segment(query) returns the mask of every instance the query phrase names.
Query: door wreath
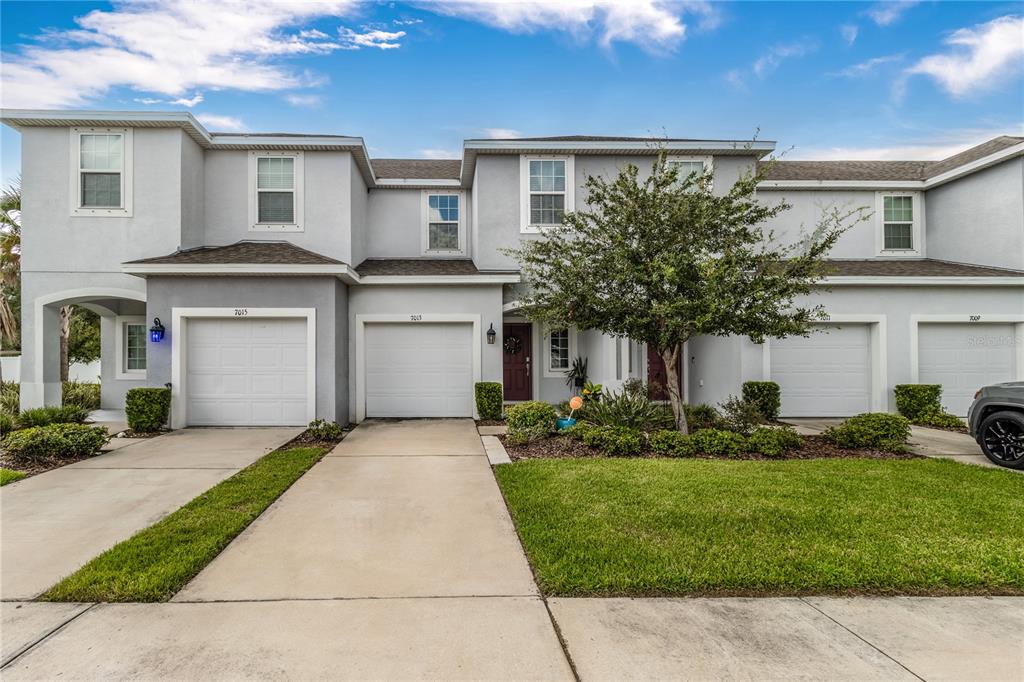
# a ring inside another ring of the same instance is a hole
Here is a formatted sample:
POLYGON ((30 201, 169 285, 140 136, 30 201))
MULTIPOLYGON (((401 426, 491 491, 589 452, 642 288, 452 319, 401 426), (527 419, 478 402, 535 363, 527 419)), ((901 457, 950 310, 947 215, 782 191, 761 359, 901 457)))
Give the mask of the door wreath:
POLYGON ((506 354, 515 355, 522 351, 522 341, 520 337, 515 335, 508 335, 503 340, 503 349, 506 354))

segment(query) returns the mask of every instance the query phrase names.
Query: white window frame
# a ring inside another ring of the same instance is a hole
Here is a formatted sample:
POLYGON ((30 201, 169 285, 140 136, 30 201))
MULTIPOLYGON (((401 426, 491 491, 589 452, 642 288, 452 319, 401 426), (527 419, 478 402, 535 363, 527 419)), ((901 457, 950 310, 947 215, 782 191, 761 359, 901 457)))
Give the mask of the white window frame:
POLYGON ((572 367, 572 362, 578 354, 577 347, 577 332, 575 328, 571 326, 567 328, 568 333, 569 351, 569 366, 565 369, 555 369, 551 367, 552 354, 551 353, 551 330, 545 326, 542 337, 543 351, 543 376, 546 378, 563 378, 568 374, 572 367))
POLYGON ((149 360, 148 347, 148 329, 146 329, 146 321, 144 316, 115 316, 115 355, 117 362, 115 373, 116 379, 146 379, 147 370, 127 369, 127 326, 132 325, 141 325, 144 329, 144 337, 146 341, 146 357, 147 369, 149 360))
POLYGON ((304 232, 304 154, 300 151, 250 151, 248 162, 248 179, 247 190, 249 194, 249 232, 304 232), (294 162, 294 183, 293 187, 294 205, 294 223, 259 223, 258 202, 257 173, 258 159, 278 157, 292 158, 294 162))
MULTIPOLYGON (((530 199, 532 194, 529 183, 530 175, 529 167, 531 161, 549 161, 553 160, 564 161, 565 169, 564 213, 569 213, 575 211, 575 196, 576 188, 574 155, 525 155, 520 157, 520 201, 521 233, 537 233, 555 226, 546 224, 530 224, 530 199)), ((536 194, 557 194, 557 192, 545 191, 536 194)))
POLYGON ((666 164, 677 162, 700 162, 704 164, 704 172, 708 174, 711 179, 711 187, 713 188, 714 167, 713 156, 678 155, 670 154, 665 157, 666 164))
POLYGON ((467 252, 466 217, 465 218, 466 202, 465 193, 461 191, 450 191, 424 190, 421 194, 421 255, 444 256, 464 256, 467 252), (429 249, 429 200, 430 196, 457 196, 459 200, 458 227, 458 235, 459 249, 429 249))
POLYGON ((131 217, 133 213, 133 130, 128 128, 76 127, 70 129, 70 182, 69 189, 70 215, 74 217, 131 217), (121 207, 82 207, 81 202, 81 136, 90 134, 104 135, 117 134, 122 135, 122 166, 120 171, 121 181, 121 207))
POLYGON ((876 193, 875 225, 876 229, 876 254, 882 256, 919 258, 924 256, 924 198, 922 192, 905 192, 881 191, 876 193), (884 230, 885 221, 884 210, 884 197, 904 197, 907 196, 912 197, 913 220, 911 233, 912 237, 912 249, 885 249, 884 230))

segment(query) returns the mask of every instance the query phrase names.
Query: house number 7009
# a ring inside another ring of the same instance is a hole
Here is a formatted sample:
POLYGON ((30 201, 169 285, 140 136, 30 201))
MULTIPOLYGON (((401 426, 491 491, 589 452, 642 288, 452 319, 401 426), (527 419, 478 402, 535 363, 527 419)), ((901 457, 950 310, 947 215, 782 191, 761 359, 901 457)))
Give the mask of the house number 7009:
POLYGON ((244 309, 234 309, 234 315, 237 316, 245 316, 248 314, 248 310, 243 308, 244 309))

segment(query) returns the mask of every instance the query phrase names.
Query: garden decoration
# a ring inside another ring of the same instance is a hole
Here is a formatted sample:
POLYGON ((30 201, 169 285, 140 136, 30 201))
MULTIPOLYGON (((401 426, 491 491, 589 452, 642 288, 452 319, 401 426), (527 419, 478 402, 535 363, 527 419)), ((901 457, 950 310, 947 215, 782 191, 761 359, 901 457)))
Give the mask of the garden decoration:
POLYGON ((557 429, 562 430, 570 427, 576 425, 577 421, 573 416, 576 410, 581 409, 585 401, 579 396, 574 396, 569 400, 570 414, 568 417, 559 418, 556 423, 557 429))

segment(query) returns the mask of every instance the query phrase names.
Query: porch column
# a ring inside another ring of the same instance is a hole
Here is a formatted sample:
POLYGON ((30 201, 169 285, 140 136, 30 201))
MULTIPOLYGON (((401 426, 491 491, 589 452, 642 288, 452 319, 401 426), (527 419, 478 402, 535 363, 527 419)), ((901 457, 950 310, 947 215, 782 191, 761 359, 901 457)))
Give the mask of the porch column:
POLYGON ((62 387, 60 379, 60 362, 59 341, 60 305, 45 305, 41 306, 23 305, 22 316, 22 345, 20 391, 20 406, 22 410, 45 406, 60 406, 62 398, 62 387))

